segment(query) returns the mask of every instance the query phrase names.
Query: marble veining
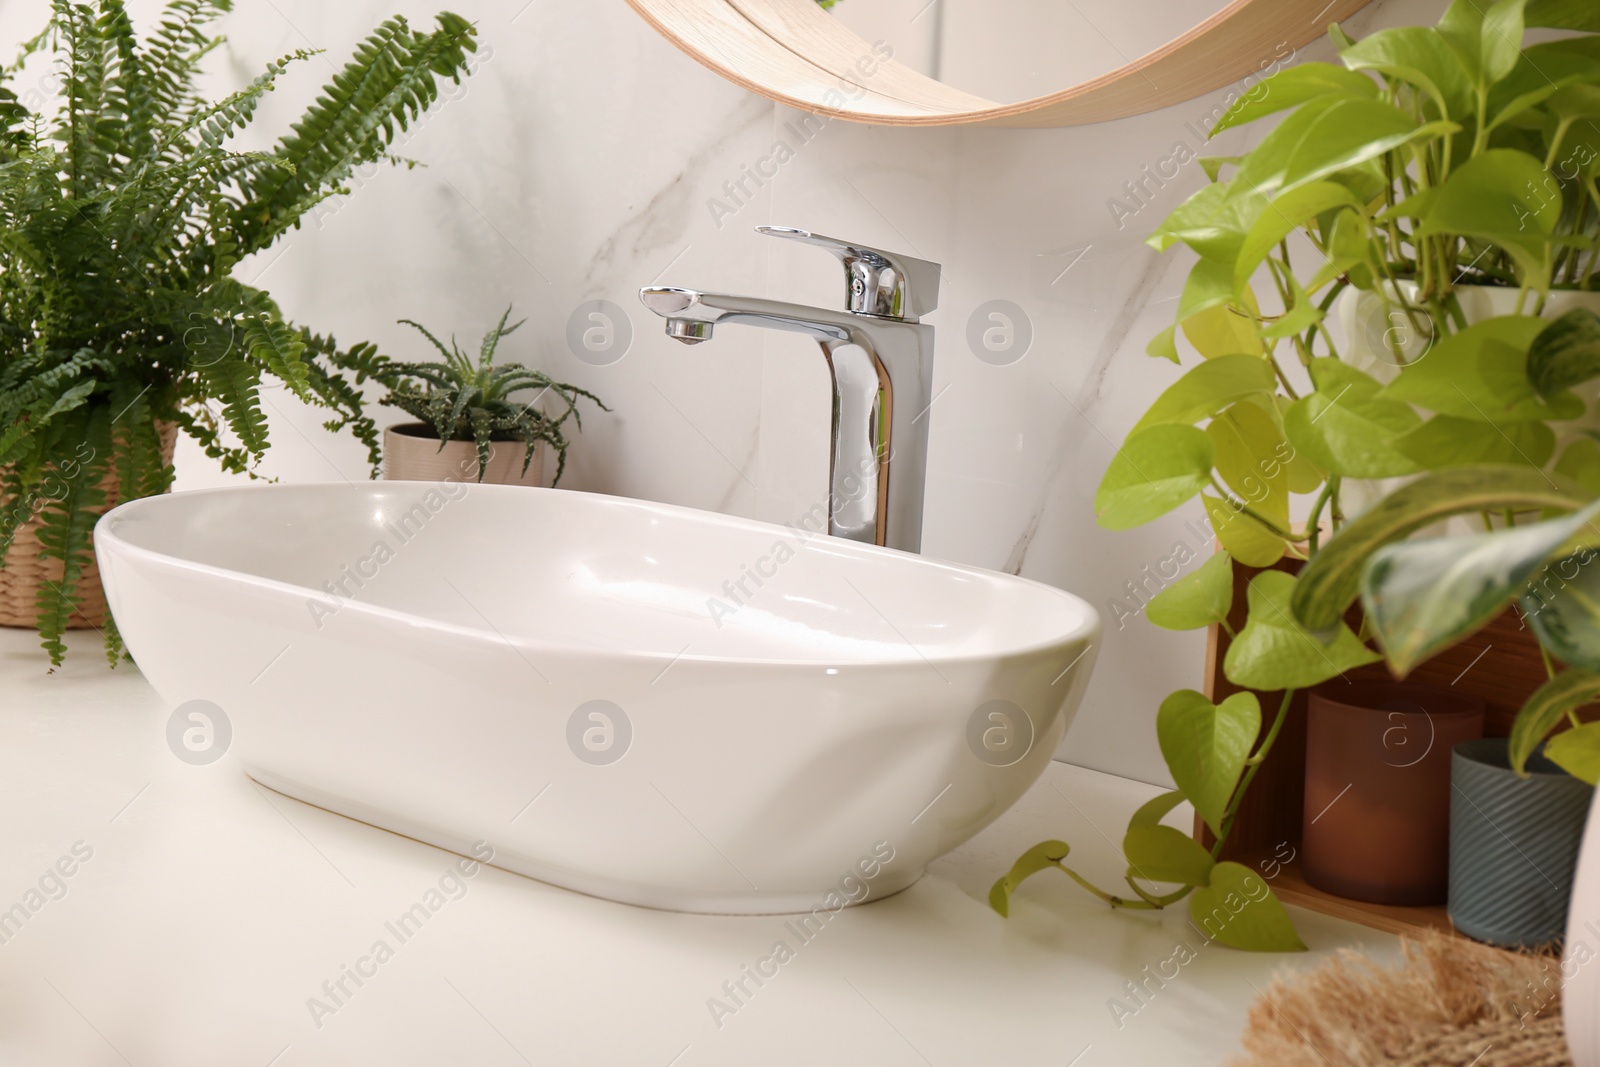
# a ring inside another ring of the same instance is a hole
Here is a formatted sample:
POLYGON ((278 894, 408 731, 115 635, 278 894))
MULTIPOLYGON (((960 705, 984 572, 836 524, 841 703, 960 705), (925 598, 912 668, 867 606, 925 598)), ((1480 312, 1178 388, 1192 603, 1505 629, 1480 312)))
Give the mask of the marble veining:
POLYGON ((606 293, 636 281, 639 264, 652 262, 660 251, 677 247, 691 228, 690 214, 699 209, 704 188, 713 187, 727 150, 729 138, 759 129, 771 120, 772 108, 759 97, 746 96, 725 114, 708 123, 702 132, 703 142, 683 162, 680 169, 644 205, 628 217, 598 245, 583 271, 587 290, 606 293))

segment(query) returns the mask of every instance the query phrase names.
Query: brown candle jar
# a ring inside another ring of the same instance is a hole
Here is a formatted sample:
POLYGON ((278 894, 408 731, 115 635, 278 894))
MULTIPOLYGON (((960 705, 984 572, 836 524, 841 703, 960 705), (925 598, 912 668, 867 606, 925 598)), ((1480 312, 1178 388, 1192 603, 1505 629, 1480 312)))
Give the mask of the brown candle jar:
POLYGON ((1438 905, 1447 900, 1452 750, 1457 743, 1482 737, 1484 704, 1475 696, 1453 690, 1400 682, 1333 682, 1314 690, 1309 697, 1302 849, 1305 877, 1312 886, 1344 897, 1381 904, 1438 905))

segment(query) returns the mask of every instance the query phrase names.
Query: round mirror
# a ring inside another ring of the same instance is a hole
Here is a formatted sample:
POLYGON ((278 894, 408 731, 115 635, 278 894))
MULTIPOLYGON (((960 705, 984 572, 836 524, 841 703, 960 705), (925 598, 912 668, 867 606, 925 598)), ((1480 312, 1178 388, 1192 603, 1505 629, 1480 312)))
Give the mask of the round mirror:
POLYGON ((774 100, 815 113, 883 125, 950 125, 1063 126, 1105 121, 1159 109, 1234 83, 1249 83, 1281 67, 1297 49, 1370 0, 835 0, 829 10, 815 0, 628 0, 643 17, 688 54, 726 78, 774 100))

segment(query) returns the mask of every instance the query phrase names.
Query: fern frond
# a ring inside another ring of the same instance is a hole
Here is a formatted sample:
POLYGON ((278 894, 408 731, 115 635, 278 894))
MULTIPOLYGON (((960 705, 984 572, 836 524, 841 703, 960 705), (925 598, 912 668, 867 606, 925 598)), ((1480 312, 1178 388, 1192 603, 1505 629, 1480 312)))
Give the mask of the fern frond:
POLYGON ((55 29, 66 45, 69 63, 63 87, 63 116, 70 195, 82 197, 95 183, 109 175, 96 129, 101 121, 106 86, 108 41, 96 31, 98 21, 90 5, 72 3, 67 0, 53 0, 55 29))
POLYGON ((377 428, 365 411, 366 399, 359 388, 340 374, 330 371, 327 367, 356 374, 357 383, 386 373, 387 361, 370 342, 358 344, 343 352, 333 338, 315 335, 302 328, 301 333, 307 357, 304 363, 309 373, 308 387, 320 405, 337 414, 322 424, 332 433, 348 429, 366 447, 373 477, 381 472, 381 448, 377 428))
POLYGON ((291 63, 305 60, 319 54, 321 50, 298 50, 268 64, 266 71, 244 88, 215 103, 198 109, 182 123, 174 127, 160 146, 162 153, 180 138, 197 132, 201 146, 214 149, 250 124, 264 94, 275 89, 275 84, 291 63))
POLYGON ((170 488, 173 473, 162 454, 161 439, 156 416, 149 402, 147 391, 133 392, 131 384, 122 384, 112 392, 109 401, 113 412, 112 437, 115 444, 114 461, 120 500, 130 500, 160 494, 170 488))
POLYGON ((211 394, 223 404, 223 418, 252 459, 259 459, 268 445, 267 421, 260 405, 259 390, 260 373, 253 364, 234 355, 227 355, 198 371, 209 385, 211 394))
POLYGON ((100 13, 96 21, 96 36, 102 41, 107 69, 99 120, 93 133, 100 153, 114 171, 121 160, 136 159, 148 153, 154 137, 153 115, 137 50, 137 39, 123 0, 100 0, 100 13))
POLYGON ((108 613, 105 618, 102 631, 104 640, 104 647, 109 667, 115 669, 122 659, 132 659, 126 651, 125 646, 113 617, 108 613))
POLYGON ((47 369, 41 369, 42 359, 19 360, 17 364, 22 373, 22 380, 7 382, 0 394, 0 419, 10 420, 28 418, 44 423, 57 414, 77 406, 69 397, 76 391, 81 398, 89 393, 84 387, 97 385, 98 376, 85 382, 78 382, 87 373, 105 374, 112 369, 109 361, 94 352, 84 350, 47 369))
POLYGON ((175 411, 171 417, 184 434, 200 445, 205 455, 216 461, 222 469, 230 473, 249 474, 252 457, 245 449, 228 447, 222 442, 219 426, 213 414, 204 408, 191 408, 175 411))
POLYGON ((249 200, 240 216, 238 228, 245 252, 257 251, 297 224, 305 212, 323 199, 360 166, 382 156, 393 143, 397 129, 403 131, 438 98, 438 78, 458 81, 465 71, 467 54, 476 49, 473 26, 458 16, 444 12, 437 17, 439 29, 432 33, 413 32, 403 19, 388 19, 359 45, 354 56, 277 146, 276 155, 294 169, 268 174, 246 190, 249 200))
POLYGON ((40 557, 61 560, 64 571, 60 582, 41 581, 37 599, 37 622, 42 644, 55 666, 62 662, 66 651, 62 637, 82 598, 78 587, 82 572, 92 556, 91 535, 100 508, 105 502, 105 494, 100 484, 110 465, 111 441, 109 412, 102 406, 88 407, 81 422, 82 440, 89 445, 89 454, 62 478, 64 489, 61 499, 49 502, 42 511, 37 535, 40 542, 40 557))
POLYGON ((0 80, 10 79, 18 73, 30 57, 47 47, 53 38, 54 30, 52 21, 39 33, 21 44, 17 54, 9 65, 0 66, 0 80))
POLYGON ((0 465, 9 466, 14 464, 28 448, 35 430, 34 425, 26 420, 13 423, 0 433, 0 465))
POLYGON ((223 40, 209 36, 203 31, 206 25, 232 9, 232 0, 170 0, 166 7, 164 21, 147 38, 140 55, 149 100, 157 115, 183 116, 202 102, 192 86, 200 61, 223 40))
POLYGON ((0 164, 6 164, 15 159, 16 155, 30 147, 32 139, 25 126, 32 116, 28 109, 20 103, 14 92, 0 84, 0 164))
POLYGON ((242 342, 250 355, 286 384, 296 396, 308 401, 312 399, 309 389, 309 372, 302 356, 305 346, 299 334, 279 318, 275 307, 257 309, 245 319, 242 342))
POLYGON ((346 352, 340 352, 331 338, 325 339, 307 336, 307 350, 326 356, 331 364, 342 370, 354 373, 356 384, 361 384, 369 378, 380 380, 389 373, 391 362, 387 357, 382 356, 376 346, 369 343, 358 344, 346 352), (325 341, 327 349, 318 346, 325 341))

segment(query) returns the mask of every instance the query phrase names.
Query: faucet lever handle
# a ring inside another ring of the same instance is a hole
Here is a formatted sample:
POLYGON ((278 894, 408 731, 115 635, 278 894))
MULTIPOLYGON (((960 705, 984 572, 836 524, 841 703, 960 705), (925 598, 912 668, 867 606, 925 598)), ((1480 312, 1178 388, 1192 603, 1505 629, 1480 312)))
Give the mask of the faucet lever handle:
POLYGON ((792 239, 823 248, 837 256, 845 267, 847 286, 847 311, 858 314, 915 321, 937 308, 941 268, 937 263, 838 239, 791 227, 757 226, 757 231, 765 235, 792 239))

